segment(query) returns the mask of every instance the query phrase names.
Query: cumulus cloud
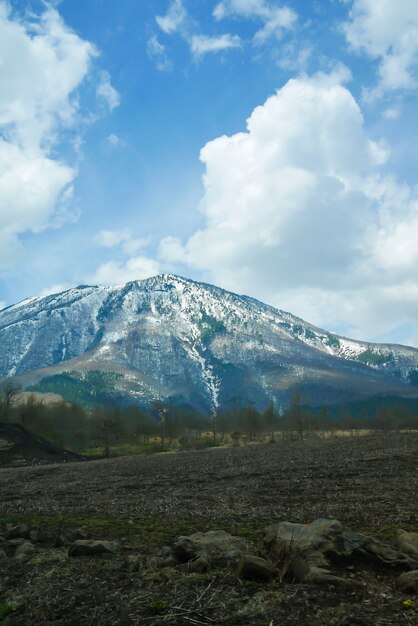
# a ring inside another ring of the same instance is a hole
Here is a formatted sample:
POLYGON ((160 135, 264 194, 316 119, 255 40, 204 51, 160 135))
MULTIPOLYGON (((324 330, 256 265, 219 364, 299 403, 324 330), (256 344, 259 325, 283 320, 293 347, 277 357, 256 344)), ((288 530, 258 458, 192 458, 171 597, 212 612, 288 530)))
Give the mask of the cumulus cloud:
POLYGON ((77 119, 79 105, 75 94, 90 70, 92 59, 98 55, 93 45, 79 37, 67 27, 56 10, 48 6, 40 17, 29 22, 12 15, 7 4, 0 0, 0 241, 0 268, 3 269, 12 264, 19 252, 19 235, 25 231, 38 232, 52 223, 58 225, 67 219, 74 218, 75 213, 71 206, 72 186, 77 173, 76 168, 56 156, 61 130, 70 128, 77 119))
POLYGON ((399 89, 413 89, 417 88, 418 52, 418 3, 408 0, 354 0, 350 13, 350 19, 344 26, 345 35, 350 45, 356 52, 363 53, 379 62, 378 71, 379 81, 377 86, 366 95, 370 98, 375 98, 392 91, 399 89))
POLYGON ((389 331, 395 321, 402 320, 418 305, 418 289, 410 290, 418 271, 418 256, 416 245, 418 234, 418 201, 414 191, 382 173, 391 153, 383 142, 372 141, 367 135, 361 109, 344 83, 349 77, 348 71, 341 67, 332 73, 293 79, 253 112, 247 122, 246 132, 220 137, 208 143, 201 151, 201 160, 205 166, 204 185, 205 192, 201 205, 205 224, 184 243, 171 236, 160 243, 160 258, 166 263, 178 264, 203 271, 207 279, 232 290, 255 295, 321 325, 343 328, 358 336, 371 337, 389 331), (402 293, 410 304, 401 312, 402 293))
POLYGON ((144 279, 160 273, 160 267, 158 262, 145 256, 137 256, 130 258, 127 262, 111 261, 107 262, 99 266, 94 275, 88 278, 88 283, 103 285, 110 285, 125 284, 126 282, 144 279))
POLYGON ((205 54, 219 52, 226 49, 238 47, 240 46, 240 40, 239 36, 227 34, 224 34, 219 36, 211 37, 203 35, 195 35, 190 38, 190 47, 192 52, 195 57, 199 57, 205 54))
POLYGON ((157 69, 162 72, 172 70, 172 64, 167 55, 166 50, 164 45, 160 43, 156 35, 154 35, 147 41, 147 53, 150 59, 154 62, 157 69))
POLYGON ((224 0, 215 7, 213 14, 216 19, 220 20, 230 16, 261 20, 263 24, 262 28, 257 31, 254 37, 255 43, 264 43, 273 36, 277 37, 281 37, 284 31, 293 28, 297 20, 297 15, 294 10, 284 5, 280 7, 265 0, 224 0))

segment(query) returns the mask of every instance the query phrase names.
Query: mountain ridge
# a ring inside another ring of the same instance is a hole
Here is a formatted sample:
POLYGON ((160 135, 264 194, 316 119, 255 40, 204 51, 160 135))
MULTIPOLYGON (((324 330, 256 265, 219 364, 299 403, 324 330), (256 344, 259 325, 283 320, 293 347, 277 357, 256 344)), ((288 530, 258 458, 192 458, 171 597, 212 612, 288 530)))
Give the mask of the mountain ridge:
POLYGON ((378 344, 350 339, 321 329, 288 312, 273 307, 249 296, 236 294, 213 285, 170 274, 160 275, 112 287, 82 285, 49 296, 33 296, 0 311, 0 377, 15 376, 27 387, 42 385, 43 379, 75 372, 81 377, 92 371, 111 372, 122 376, 115 384, 116 395, 121 401, 147 403, 175 398, 208 412, 227 406, 237 397, 242 403, 252 401, 261 406, 271 400, 285 406, 294 392, 300 390, 313 403, 380 394, 418 395, 418 349, 396 344, 378 344))

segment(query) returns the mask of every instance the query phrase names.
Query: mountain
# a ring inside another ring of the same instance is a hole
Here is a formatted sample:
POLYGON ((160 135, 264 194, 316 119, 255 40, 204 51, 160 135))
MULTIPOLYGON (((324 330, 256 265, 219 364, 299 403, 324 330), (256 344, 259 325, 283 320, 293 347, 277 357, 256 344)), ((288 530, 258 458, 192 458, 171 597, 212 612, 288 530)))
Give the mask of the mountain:
POLYGON ((0 311, 0 377, 14 377, 27 389, 60 393, 63 397, 90 405, 103 402, 115 402, 148 404, 157 400, 188 404, 206 412, 252 401, 261 408, 273 399, 277 405, 287 405, 294 392, 299 390, 304 401, 315 404, 340 402, 383 394, 418 397, 418 350, 410 347, 355 341, 326 332, 288 313, 266 305, 250 297, 237 295, 217 287, 171 275, 158 276, 116 287, 80 286, 58 294, 30 298, 0 311))

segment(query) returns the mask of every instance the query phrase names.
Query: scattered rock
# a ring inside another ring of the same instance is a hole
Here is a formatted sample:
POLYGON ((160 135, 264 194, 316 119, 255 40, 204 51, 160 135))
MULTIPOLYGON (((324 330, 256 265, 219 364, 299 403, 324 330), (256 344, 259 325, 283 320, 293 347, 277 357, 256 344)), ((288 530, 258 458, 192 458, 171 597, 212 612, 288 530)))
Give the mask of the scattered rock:
POLYGON ((369 537, 345 530, 339 521, 319 518, 309 524, 296 524, 288 522, 282 522, 265 529, 264 541, 267 552, 280 569, 281 577, 289 576, 300 582, 331 583, 358 585, 357 581, 336 576, 331 571, 331 561, 336 558, 342 558, 347 560, 347 565, 350 565, 350 557, 355 554, 367 558, 380 561, 386 565, 403 567, 413 569, 418 566, 418 562, 407 554, 369 537))
POLYGON ((400 590, 406 593, 413 593, 418 592, 418 570, 412 570, 414 571, 405 572, 400 575, 397 580, 397 585, 400 590))
POLYGON ((69 542, 72 543, 78 540, 84 540, 89 539, 89 535, 86 530, 82 528, 78 528, 68 534, 66 537, 69 542))
POLYGON ((132 555, 132 554, 126 556, 123 562, 123 567, 126 571, 130 573, 139 572, 140 568, 140 560, 138 555, 132 555))
POLYGON ((70 545, 68 552, 69 556, 91 556, 101 554, 116 554, 119 548, 118 544, 115 542, 100 540, 77 540, 70 545))
POLYGON ((14 539, 6 540, 4 543, 5 546, 11 548, 16 549, 16 547, 26 542, 28 540, 21 538, 18 538, 14 539))
POLYGON ((213 565, 226 565, 238 562, 242 555, 250 552, 250 545, 246 540, 232 536, 224 531, 210 531, 205 533, 198 533, 188 536, 180 536, 175 542, 173 548, 174 555, 178 562, 193 562, 190 567, 193 571, 205 571, 213 565))
POLYGON ((163 558, 169 558, 173 556, 173 552, 172 548, 168 546, 164 546, 160 551, 160 556, 163 558))
POLYGON ((401 550, 407 554, 412 556, 418 558, 418 533, 414 532, 408 532, 404 530, 400 529, 397 532, 397 544, 401 550))
POLYGON ((37 551, 35 547, 31 542, 27 541, 17 547, 14 554, 14 558, 16 558, 22 556, 29 557, 36 553, 37 551))
POLYGON ((20 538, 29 539, 30 533, 30 527, 26 524, 17 524, 19 525, 8 527, 6 535, 6 539, 15 539, 20 538))
POLYGON ((272 564, 268 561, 262 558, 251 555, 244 555, 239 562, 237 572, 238 576, 246 579, 262 581, 263 582, 268 582, 279 576, 279 570, 272 564))

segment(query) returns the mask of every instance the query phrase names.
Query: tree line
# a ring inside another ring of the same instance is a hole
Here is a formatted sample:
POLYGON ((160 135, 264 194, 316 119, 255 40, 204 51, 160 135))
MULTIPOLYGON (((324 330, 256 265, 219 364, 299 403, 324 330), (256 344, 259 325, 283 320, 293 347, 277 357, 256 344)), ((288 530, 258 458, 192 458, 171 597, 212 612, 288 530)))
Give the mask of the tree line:
POLYGON ((186 406, 171 406, 157 401, 147 408, 136 406, 99 406, 90 411, 77 404, 64 401, 52 404, 43 403, 33 394, 21 399, 19 387, 7 379, 0 388, 0 421, 18 423, 31 432, 43 437, 58 446, 76 451, 95 450, 97 455, 108 456, 119 447, 126 452, 156 451, 176 448, 193 449, 229 443, 235 445, 260 441, 302 440, 317 436, 331 436, 338 430, 349 431, 352 435, 363 429, 386 431, 401 429, 418 429, 418 412, 406 403, 380 403, 376 406, 358 402, 353 410, 346 407, 313 407, 302 403, 301 395, 295 392, 289 407, 285 409, 277 408, 272 401, 262 412, 251 403, 218 411, 209 417, 186 406))

